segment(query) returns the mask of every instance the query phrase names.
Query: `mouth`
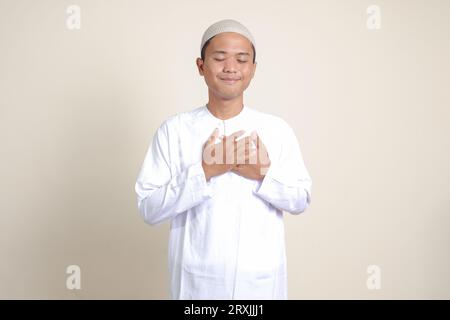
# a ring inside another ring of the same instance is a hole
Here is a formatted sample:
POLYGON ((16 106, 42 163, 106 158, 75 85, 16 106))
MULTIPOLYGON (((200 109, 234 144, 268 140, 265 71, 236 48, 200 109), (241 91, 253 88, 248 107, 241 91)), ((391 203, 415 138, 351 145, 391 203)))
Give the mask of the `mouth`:
POLYGON ((239 78, 219 78, 223 81, 228 84, 233 84, 240 80, 239 78))

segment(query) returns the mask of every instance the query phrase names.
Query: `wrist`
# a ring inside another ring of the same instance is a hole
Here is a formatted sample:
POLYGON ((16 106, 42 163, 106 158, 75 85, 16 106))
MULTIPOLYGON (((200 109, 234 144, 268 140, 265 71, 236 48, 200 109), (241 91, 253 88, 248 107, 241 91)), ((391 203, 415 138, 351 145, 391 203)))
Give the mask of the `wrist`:
POLYGON ((260 167, 260 180, 263 181, 268 172, 270 167, 270 162, 269 165, 262 167, 260 167))
POLYGON ((204 173, 206 181, 209 181, 211 177, 211 174, 209 170, 208 171, 208 167, 202 160, 202 166, 204 173))

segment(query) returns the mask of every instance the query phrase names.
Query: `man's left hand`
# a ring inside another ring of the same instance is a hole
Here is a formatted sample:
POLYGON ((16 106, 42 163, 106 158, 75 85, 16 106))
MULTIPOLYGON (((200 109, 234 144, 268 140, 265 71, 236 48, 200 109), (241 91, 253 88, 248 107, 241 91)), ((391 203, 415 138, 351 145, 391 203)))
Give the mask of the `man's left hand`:
POLYGON ((245 153, 245 163, 237 163, 232 169, 232 171, 241 176, 250 179, 263 181, 265 175, 271 164, 271 162, 266 148, 264 144, 257 134, 253 132, 250 137, 250 141, 253 141, 257 148, 254 148, 245 153))

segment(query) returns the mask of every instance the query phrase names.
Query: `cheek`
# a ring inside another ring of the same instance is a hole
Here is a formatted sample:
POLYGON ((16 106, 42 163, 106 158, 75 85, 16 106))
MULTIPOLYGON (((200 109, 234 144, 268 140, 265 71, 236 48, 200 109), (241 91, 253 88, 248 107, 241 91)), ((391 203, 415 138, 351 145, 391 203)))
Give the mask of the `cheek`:
POLYGON ((244 67, 242 70, 241 68, 243 76, 246 78, 250 78, 251 76, 252 70, 251 66, 248 66, 244 67))
POLYGON ((207 66, 206 70, 207 69, 210 74, 216 74, 222 70, 223 68, 220 64, 216 63, 211 63, 207 66))
POLYGON ((217 71, 210 67, 206 68, 205 67, 204 74, 205 79, 209 81, 209 82, 214 81, 215 81, 216 75, 217 75, 217 71))

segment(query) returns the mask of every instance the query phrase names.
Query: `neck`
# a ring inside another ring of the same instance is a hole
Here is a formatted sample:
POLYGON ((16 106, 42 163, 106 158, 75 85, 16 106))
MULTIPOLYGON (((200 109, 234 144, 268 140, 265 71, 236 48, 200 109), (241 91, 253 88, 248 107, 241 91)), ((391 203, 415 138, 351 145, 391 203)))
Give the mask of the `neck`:
POLYGON ((222 120, 226 120, 231 118, 237 115, 242 111, 243 107, 243 95, 231 100, 227 100, 219 99, 215 97, 210 94, 209 99, 207 106, 208 110, 216 117, 222 120))

